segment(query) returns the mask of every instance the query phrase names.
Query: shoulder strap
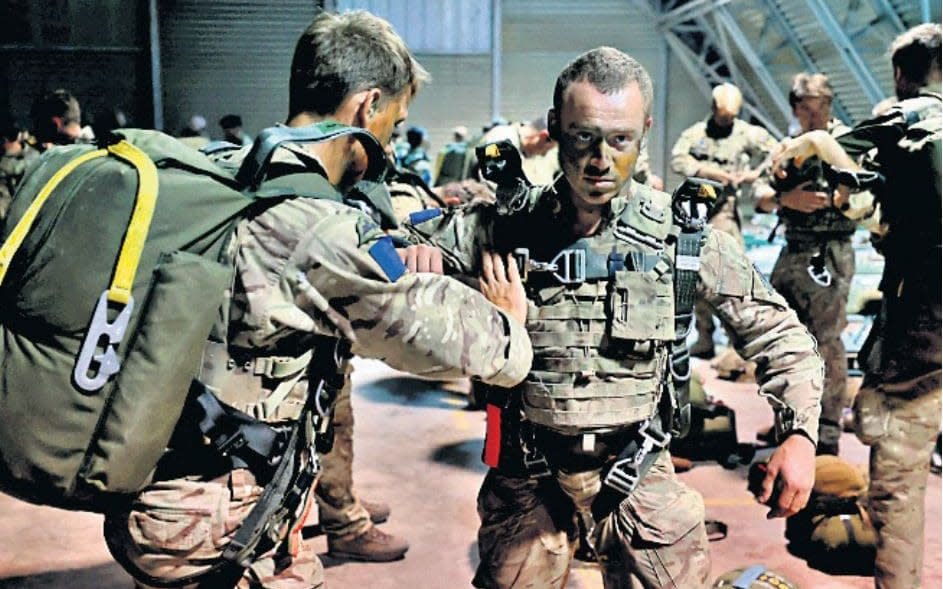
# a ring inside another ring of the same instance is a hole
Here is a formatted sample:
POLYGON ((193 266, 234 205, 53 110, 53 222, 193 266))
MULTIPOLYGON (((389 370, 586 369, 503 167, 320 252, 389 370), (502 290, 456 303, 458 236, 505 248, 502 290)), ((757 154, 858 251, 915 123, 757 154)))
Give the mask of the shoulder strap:
POLYGON ((294 127, 278 126, 265 129, 256 138, 252 147, 236 175, 237 181, 244 187, 252 191, 256 190, 264 179, 269 164, 276 149, 283 143, 318 143, 335 139, 350 134, 360 141, 367 153, 369 161, 368 168, 364 176, 365 180, 377 181, 381 180, 386 168, 386 158, 382 147, 377 140, 370 132, 360 128, 347 126, 333 121, 326 121, 303 127, 294 127))
POLYGON ((672 208, 677 238, 675 258, 675 339, 671 348, 670 368, 673 388, 672 434, 678 437, 686 436, 690 427, 691 413, 689 387, 691 373, 689 352, 686 341, 693 324, 693 309, 700 265, 700 255, 708 213, 717 198, 716 183, 698 178, 687 178, 672 194, 672 208))

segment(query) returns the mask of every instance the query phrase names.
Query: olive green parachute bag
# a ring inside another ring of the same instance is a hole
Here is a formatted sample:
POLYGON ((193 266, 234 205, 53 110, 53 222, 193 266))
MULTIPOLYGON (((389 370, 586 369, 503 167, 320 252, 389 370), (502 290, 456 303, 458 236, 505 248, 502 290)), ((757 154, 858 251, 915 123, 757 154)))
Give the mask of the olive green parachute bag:
MULTIPOLYGON (((140 491, 149 481, 179 419, 209 336, 225 338, 225 329, 214 329, 222 316, 235 271, 225 255, 238 222, 279 201, 300 195, 300 190, 267 189, 263 181, 272 153, 281 142, 316 142, 350 134, 363 142, 371 161, 368 177, 378 176, 383 157, 378 142, 365 131, 329 122, 302 128, 273 127, 260 134, 238 172, 224 170, 202 154, 159 132, 121 129, 100 146, 79 145, 56 148, 45 153, 20 184, 0 237, 0 490, 32 502, 93 511, 103 510, 116 497, 140 491)), ((326 180, 310 174, 316 193, 325 194, 326 180)))

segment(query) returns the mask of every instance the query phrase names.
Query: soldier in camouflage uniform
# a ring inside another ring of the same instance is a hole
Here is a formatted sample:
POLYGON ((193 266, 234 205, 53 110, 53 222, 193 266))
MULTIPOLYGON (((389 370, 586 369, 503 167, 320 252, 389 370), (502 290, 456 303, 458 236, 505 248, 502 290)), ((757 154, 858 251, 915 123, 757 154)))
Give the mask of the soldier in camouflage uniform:
MULTIPOLYGON (((887 259, 881 285, 883 295, 881 312, 859 356, 866 375, 855 403, 856 432, 862 441, 871 446, 868 509, 879 538, 875 566, 875 586, 879 589, 915 589, 921 586, 924 530, 924 505, 930 458, 940 426, 941 398, 941 238, 940 215, 941 201, 940 144, 943 137, 940 64, 941 28, 937 23, 920 25, 902 34, 890 45, 899 102, 836 140, 821 130, 788 141, 774 160, 774 170, 782 176, 795 157, 801 161, 813 155, 838 168, 858 169, 859 163, 886 176, 885 186, 873 190, 888 230, 879 247, 887 259)), ((838 186, 844 196, 851 188, 838 186)))
POLYGON ((525 123, 520 123, 497 125, 485 133, 478 143, 480 145, 506 140, 510 141, 522 155, 523 167, 526 176, 533 184, 548 184, 552 182, 554 177, 559 171, 557 162, 556 143, 549 135, 546 118, 541 116, 525 123))
MULTIPOLYGON (((444 276, 408 271, 382 228, 359 207, 348 206, 332 185, 345 189, 368 169, 367 151, 346 137, 323 143, 279 148, 276 169, 324 198, 293 198, 274 205, 239 225, 231 252, 237 272, 228 317, 228 346, 208 343, 200 377, 226 404, 266 422, 292 423, 309 393, 309 375, 337 379, 321 370, 349 353, 384 360, 400 370, 446 377, 471 374, 498 385, 513 386, 525 376, 533 355, 522 324, 525 310, 521 283, 506 286, 521 292, 508 312, 497 309, 478 293, 444 276)), ((238 468, 206 448, 201 439, 178 440, 158 466, 155 481, 123 509, 107 514, 105 528, 109 549, 143 586, 203 573, 216 562, 263 491, 250 470, 238 468)), ((326 119, 367 128, 382 142, 389 141, 393 124, 406 117, 408 104, 426 74, 386 21, 360 11, 341 14, 320 13, 298 42, 292 66, 288 126, 306 126, 326 119)), ((254 557, 237 577, 199 579, 201 586, 286 589, 322 587, 323 570, 311 547, 301 542, 300 530, 310 499, 309 488, 295 488, 299 507, 285 514, 271 549, 254 557)), ((372 192, 367 202, 359 201, 386 226, 393 226, 388 195, 372 192)), ((232 156, 235 165, 246 155, 244 150, 232 156)))
MULTIPOLYGON (((826 374, 819 428, 818 453, 838 455, 841 430, 840 421, 847 394, 847 362, 841 335, 847 323, 846 308, 851 281, 855 268, 855 256, 851 240, 857 224, 834 205, 833 195, 816 188, 811 180, 779 194, 763 181, 757 187, 757 208, 766 212, 777 210, 785 229, 786 245, 781 252, 772 273, 771 282, 817 339, 819 353, 825 362, 826 374), (821 268, 811 259, 816 256, 821 256, 821 268)), ((830 117, 833 92, 827 77, 822 74, 800 73, 794 77, 789 100, 803 133, 823 129, 834 137, 851 130, 840 121, 830 117)))
POLYGON ((768 501, 777 477, 785 488, 773 514, 792 515, 805 504, 811 490, 822 371, 812 338, 778 294, 755 272, 734 240, 724 232, 706 230, 699 256, 674 254, 678 235, 669 195, 629 181, 651 118, 652 84, 639 62, 615 49, 602 47, 577 57, 558 77, 549 127, 560 144, 561 177, 553 184, 528 190, 518 213, 503 214, 491 203, 459 209, 409 227, 416 237, 441 247, 446 266, 465 275, 482 275, 483 292, 490 298, 490 282, 519 274, 514 260, 507 267, 479 254, 482 247, 524 255, 528 300, 527 327, 534 346, 534 364, 525 382, 510 391, 492 391, 485 459, 491 466, 478 496, 480 564, 473 583, 478 587, 564 587, 580 530, 598 555, 607 589, 630 587, 633 574, 647 587, 707 587, 710 568, 702 498, 677 479, 663 441, 654 441, 672 412, 670 353, 675 336, 675 259, 692 273, 686 275, 735 334, 739 351, 759 363, 760 392, 785 414, 787 406, 796 417, 780 429, 784 440, 773 456, 761 500, 768 501), (614 465, 617 453, 636 446, 650 467, 627 497, 608 482, 613 472, 627 473, 614 465), (500 425, 490 419, 501 413, 500 425))
MULTIPOLYGON (((318 526, 327 536, 329 553, 332 557, 349 558, 366 561, 383 562, 402 558, 410 545, 405 539, 382 531, 374 525, 385 522, 390 514, 390 507, 384 503, 363 500, 353 489, 353 441, 354 417, 351 402, 351 382, 352 366, 347 366, 343 386, 335 402, 333 420, 334 442, 331 451, 325 455, 321 462, 322 467, 315 492, 319 510, 318 526)), ((413 213, 442 205, 421 178, 412 171, 399 169, 390 161, 386 181, 396 222, 401 224, 413 213)))
MULTIPOLYGON (((758 167, 768 156, 777 142, 766 130, 737 118, 742 105, 741 91, 731 84, 726 83, 713 88, 712 113, 710 117, 691 126, 682 133, 672 149, 671 167, 674 172, 686 176, 697 176, 720 182, 725 188, 726 200, 710 221, 713 227, 734 237, 739 244, 743 244, 736 200, 752 198, 752 183, 759 177, 758 167)), ((704 301, 698 301, 695 308, 698 339, 691 349, 692 356, 708 358, 714 355, 713 336, 714 326, 711 313, 704 301)))
POLYGON ((28 166, 38 158, 39 153, 23 140, 21 136, 22 132, 17 126, 11 123, 5 123, 2 130, 3 146, 3 153, 0 157, 0 221, 4 220, 13 195, 28 166))

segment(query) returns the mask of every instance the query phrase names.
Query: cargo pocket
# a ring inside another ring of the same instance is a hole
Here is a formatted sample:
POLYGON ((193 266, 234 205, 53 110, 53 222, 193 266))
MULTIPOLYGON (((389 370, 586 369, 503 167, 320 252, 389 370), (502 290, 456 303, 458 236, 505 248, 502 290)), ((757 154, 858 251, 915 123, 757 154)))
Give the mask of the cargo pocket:
POLYGON ((853 403, 853 409, 855 433, 862 443, 869 446, 873 445, 886 436, 888 431, 890 414, 885 405, 884 396, 871 386, 865 385, 859 391, 853 403))
POLYGON ((608 298, 609 328, 611 339, 618 340, 643 341, 654 340, 671 341, 674 337, 674 295, 670 279, 661 279, 655 271, 645 272, 622 271, 616 272, 608 298))
POLYGON ((705 510, 700 496, 691 489, 684 487, 673 498, 655 507, 624 502, 621 509, 628 510, 635 525, 635 537, 640 545, 666 546, 674 544, 704 521, 705 510))
POLYGON ((666 497, 675 497, 657 506, 625 501, 621 507, 635 525, 630 548, 635 564, 635 574, 642 578, 647 586, 674 588, 702 587, 706 585, 710 571, 710 560, 708 554, 708 542, 704 525, 704 506, 700 495, 693 490, 676 483, 680 492, 661 495, 663 502, 666 497))

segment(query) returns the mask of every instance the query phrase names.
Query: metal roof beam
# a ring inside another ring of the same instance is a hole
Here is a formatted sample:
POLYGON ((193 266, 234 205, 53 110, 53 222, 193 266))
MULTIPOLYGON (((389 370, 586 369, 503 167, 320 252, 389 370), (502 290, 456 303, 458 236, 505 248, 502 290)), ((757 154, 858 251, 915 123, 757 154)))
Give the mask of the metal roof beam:
POLYGON ((885 97, 883 92, 864 61, 861 57, 859 51, 837 20, 834 14, 823 0, 806 0, 810 10, 816 17, 825 30, 827 35, 834 45, 851 73, 864 91, 866 97, 873 103, 877 103, 885 97))

